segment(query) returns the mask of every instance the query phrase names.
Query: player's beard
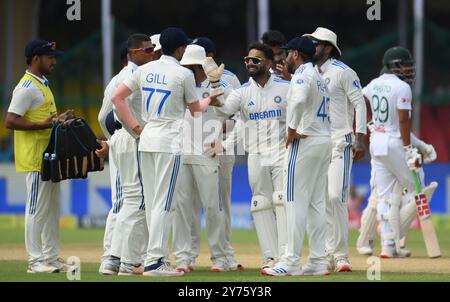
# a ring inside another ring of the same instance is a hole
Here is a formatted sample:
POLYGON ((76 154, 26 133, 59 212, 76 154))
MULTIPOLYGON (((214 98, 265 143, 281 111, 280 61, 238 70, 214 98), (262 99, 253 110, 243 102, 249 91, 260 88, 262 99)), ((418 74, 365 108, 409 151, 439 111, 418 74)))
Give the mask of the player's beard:
POLYGON ((286 62, 288 70, 289 73, 294 74, 295 72, 295 64, 293 60, 288 61, 287 59, 286 62))
POLYGON ((262 76, 266 73, 266 69, 265 71, 264 67, 256 65, 251 65, 251 67, 255 67, 256 69, 256 71, 250 71, 248 67, 250 66, 247 66, 247 71, 249 76, 253 78, 258 78, 262 76))
POLYGON ((40 72, 44 75, 48 76, 49 75, 53 72, 55 64, 54 66, 53 64, 47 67, 42 67, 40 68, 40 72))

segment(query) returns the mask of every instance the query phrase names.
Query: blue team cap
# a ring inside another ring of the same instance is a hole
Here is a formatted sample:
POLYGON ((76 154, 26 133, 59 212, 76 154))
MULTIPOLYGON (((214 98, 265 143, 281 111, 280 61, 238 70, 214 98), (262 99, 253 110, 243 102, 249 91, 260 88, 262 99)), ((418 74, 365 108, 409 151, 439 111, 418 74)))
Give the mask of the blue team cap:
POLYGON ((188 38, 188 37, 182 28, 170 27, 165 29, 161 32, 160 39, 160 43, 163 49, 175 49, 181 46, 185 46, 186 45, 191 44, 192 40, 188 38))
POLYGON ((316 50, 314 45, 312 41, 308 38, 304 36, 300 37, 298 37, 294 38, 288 42, 285 46, 281 47, 284 49, 291 50, 297 50, 305 54, 306 55, 312 56, 315 54, 316 50))
POLYGON ((28 58, 33 58, 34 56, 47 55, 53 55, 58 56, 63 54, 64 52, 56 49, 56 42, 50 42, 43 40, 34 40, 30 42, 26 45, 25 52, 25 57, 28 58))

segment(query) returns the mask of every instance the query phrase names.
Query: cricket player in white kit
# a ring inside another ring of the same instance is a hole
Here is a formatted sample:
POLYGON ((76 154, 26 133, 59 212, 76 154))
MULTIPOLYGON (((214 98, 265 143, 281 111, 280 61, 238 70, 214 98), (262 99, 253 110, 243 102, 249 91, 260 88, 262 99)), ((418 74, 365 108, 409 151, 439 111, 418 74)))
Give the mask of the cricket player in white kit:
MULTIPOLYGON (((248 55, 244 58, 247 71, 250 77, 250 81, 232 92, 227 98, 224 106, 218 109, 229 116, 239 112, 243 126, 238 135, 242 135, 244 139, 244 146, 248 154, 248 170, 250 186, 252 191, 251 209, 263 259, 263 268, 272 266, 284 251, 286 243, 286 226, 285 209, 283 199, 283 166, 285 153, 284 144, 286 133, 286 97, 290 82, 275 77, 269 71, 273 58, 273 52, 269 47, 261 43, 255 43, 249 47, 248 55)), ((226 144, 225 149, 234 151, 234 138, 230 138, 231 145, 226 144)))
MULTIPOLYGON (((119 176, 117 174, 117 170, 110 148, 109 151, 109 167, 111 191, 112 206, 108 214, 106 221, 103 244, 103 254, 101 258, 101 263, 99 269, 100 274, 104 274, 104 268, 110 255, 113 232, 116 224, 116 217, 123 203, 123 199, 120 194, 121 190, 121 184, 119 176)), ((113 111, 112 96, 118 85, 116 83, 117 75, 115 75, 108 84, 105 89, 101 108, 98 117, 99 124, 106 139, 109 140, 116 130, 120 125, 115 122, 113 111)), ((123 68, 127 67, 128 61, 128 43, 126 41, 121 44, 119 52, 123 68)))
POLYGON ((333 143, 332 157, 328 173, 327 229, 326 247, 330 270, 337 272, 351 271, 351 266, 349 261, 348 240, 348 207, 347 202, 349 191, 353 159, 357 160, 364 156, 364 144, 363 140, 366 133, 366 106, 357 74, 349 67, 337 59, 341 56, 341 51, 338 47, 336 34, 330 30, 319 26, 313 33, 303 35, 311 38, 316 48, 314 59, 316 63, 316 68, 325 80, 330 98, 331 136, 333 143), (356 132, 354 135, 353 126, 356 111, 356 132))
MULTIPOLYGON (((170 27, 164 30, 161 34, 160 39, 163 55, 159 60, 143 65, 134 72, 132 76, 121 84, 113 95, 113 102, 119 115, 128 128, 140 136, 139 142, 140 164, 143 172, 142 176, 149 240, 143 275, 149 277, 158 276, 162 277, 181 276, 185 273, 173 269, 168 260, 168 241, 171 228, 172 208, 172 203, 178 176, 179 169, 182 163, 181 157, 183 134, 182 128, 186 107, 190 109, 191 113, 205 111, 209 103, 213 105, 218 103, 216 94, 199 102, 195 90, 195 82, 192 72, 179 64, 187 45, 191 42, 182 29, 170 27), (142 118, 146 123, 144 128, 133 118, 125 99, 136 91, 142 91, 142 118)), ((209 72, 216 73, 220 72, 216 69, 209 72)))
POLYGON ((28 260, 28 273, 53 273, 74 271, 77 267, 68 265, 59 256, 60 184, 49 181, 41 181, 41 165, 43 154, 50 138, 53 119, 64 120, 71 111, 66 112, 58 116, 55 100, 46 77, 53 72, 56 62, 56 56, 61 55, 62 51, 56 50, 56 43, 42 40, 34 40, 27 44, 25 51, 26 62, 28 66, 25 73, 14 90, 6 118, 6 127, 14 131, 14 150, 16 171, 26 173, 26 183, 25 244, 28 260))
MULTIPOLYGON (((242 270, 245 268, 236 261, 234 251, 231 244, 231 237, 232 233, 231 222, 231 199, 232 177, 232 172, 236 157, 232 154, 218 154, 219 162, 219 186, 221 202, 225 216, 225 246, 227 259, 230 270, 242 270)), ((194 203, 193 224, 191 230, 192 237, 191 254, 191 258, 189 262, 189 267, 191 271, 194 267, 196 258, 199 256, 200 250, 201 214, 202 203, 198 201, 194 203)), ((192 44, 198 45, 204 48, 207 56, 213 58, 217 52, 215 44, 208 37, 198 37, 193 40, 192 44)), ((235 90, 241 86, 240 82, 236 75, 227 69, 224 69, 221 79, 222 86, 230 87, 235 90)), ((202 97, 207 97, 210 93, 211 84, 209 80, 205 80, 198 89, 202 90, 202 97)), ((226 120, 224 124, 224 133, 224 141, 233 128, 235 120, 226 120)), ((225 94, 223 98, 227 97, 231 89, 228 88, 224 90, 225 94)))
MULTIPOLYGON (((121 183, 121 197, 123 201, 120 211, 117 215, 113 235, 109 260, 103 269, 103 274, 112 275, 126 275, 141 274, 143 270, 141 266, 142 258, 147 246, 148 236, 145 214, 145 209, 141 171, 138 159, 138 144, 137 137, 126 125, 114 133, 109 143, 113 160, 117 168, 117 173, 121 183)), ((116 87, 133 74, 138 67, 151 61, 153 57, 153 45, 149 36, 142 34, 134 34, 128 39, 129 63, 118 75, 116 79, 116 87)), ((139 124, 146 124, 142 119, 141 91, 135 91, 128 99, 132 114, 139 124)))
MULTIPOLYGON (((377 211, 377 187, 375 179, 375 163, 372 161, 372 166, 370 183, 371 187, 371 194, 368 200, 368 204, 362 215, 361 222, 360 234, 357 241, 357 249, 360 254, 369 255, 373 254, 373 242, 377 234, 376 230, 377 224, 377 219, 382 219, 381 215, 377 211)), ((405 248, 405 238, 413 219, 417 217, 416 205, 411 200, 411 193, 405 188, 401 197, 400 212, 400 237, 401 253, 392 253, 392 256, 405 257, 411 255, 410 251, 405 248)), ((421 152, 423 156, 423 161, 425 164, 433 162, 437 157, 436 153, 432 145, 427 144, 418 138, 411 132, 410 134, 411 140, 411 144, 421 152)), ((438 185, 437 181, 431 183, 422 190, 427 196, 428 200, 431 201, 434 192, 438 185)), ((373 121, 367 125, 371 133, 370 140, 372 144, 376 129, 373 121)), ((371 103, 368 98, 370 84, 362 89, 367 102, 371 103)), ((407 83, 411 83, 414 77, 414 73, 410 72, 411 74, 404 78, 407 83)), ((388 67, 384 66, 380 74, 380 78, 383 74, 390 73, 388 67)), ((422 169, 420 169, 421 182, 424 183, 424 174, 422 169)), ((403 49, 396 49, 408 56, 408 53, 403 49)), ((403 81, 396 81, 403 87, 405 86, 403 81)), ((384 254, 384 258, 390 255, 384 254)))
POLYGON ((325 250, 326 226, 325 213, 327 189, 327 172, 330 164, 332 143, 330 136, 329 104, 330 100, 327 91, 327 87, 324 80, 314 67, 311 61, 315 53, 315 48, 311 40, 306 37, 298 37, 291 40, 285 47, 288 51, 287 62, 290 72, 295 72, 291 82, 287 98, 287 118, 288 136, 286 144, 288 151, 285 166, 286 175, 285 182, 285 191, 287 222, 287 244, 285 252, 278 263, 272 268, 262 269, 263 274, 273 276, 300 275, 328 275, 328 271, 325 250), (308 263, 301 269, 301 251, 306 228, 308 232, 310 252, 308 263))
POLYGON ((381 226, 382 246, 381 257, 388 258, 410 256, 400 247, 401 229, 400 207, 402 200, 402 194, 405 187, 409 193, 410 202, 414 202, 414 185, 410 169, 414 168, 417 163, 421 163, 421 158, 419 152, 411 143, 410 115, 412 98, 411 89, 409 85, 413 81, 415 73, 414 60, 408 50, 402 47, 393 47, 386 51, 383 58, 383 65, 387 67, 388 71, 376 79, 372 80, 366 88, 364 92, 371 104, 375 132, 371 140, 370 150, 372 157, 373 172, 377 193, 377 210, 381 226))
MULTIPOLYGON (((183 164, 180 172, 178 184, 176 188, 178 192, 177 196, 173 227, 173 250, 177 263, 177 271, 189 272, 192 259, 198 255, 193 255, 192 245, 193 241, 191 237, 192 232, 191 228, 200 221, 193 221, 193 218, 200 220, 202 207, 205 209, 205 214, 209 248, 213 265, 211 269, 214 272, 221 272, 230 270, 225 252, 225 218, 220 194, 219 181, 219 158, 215 156, 211 157, 204 153, 204 146, 216 142, 222 131, 223 117, 219 117, 211 105, 200 117, 193 116, 188 109, 185 116, 183 152, 183 164), (200 207, 195 205, 200 201, 200 207)), ((196 45, 188 45, 180 63, 193 72, 196 83, 196 90, 199 97, 210 94, 210 88, 202 88, 201 85, 207 78, 202 66, 206 58, 206 53, 203 47, 196 45)))

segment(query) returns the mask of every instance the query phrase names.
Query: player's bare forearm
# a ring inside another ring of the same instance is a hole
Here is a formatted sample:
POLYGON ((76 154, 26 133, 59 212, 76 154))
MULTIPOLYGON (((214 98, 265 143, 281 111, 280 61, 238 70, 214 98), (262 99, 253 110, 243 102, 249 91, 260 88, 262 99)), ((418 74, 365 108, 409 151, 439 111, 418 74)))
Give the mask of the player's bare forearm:
POLYGON ((45 120, 41 122, 34 122, 30 121, 19 115, 10 112, 7 114, 6 121, 6 126, 8 129, 15 130, 29 131, 30 130, 40 130, 47 129, 52 127, 52 121, 56 116, 56 114, 51 115, 45 120))
POLYGON ((131 129, 135 129, 139 125, 135 118, 133 117, 129 108, 126 102, 126 98, 132 94, 132 92, 126 85, 122 84, 116 89, 113 95, 112 101, 116 108, 116 111, 126 125, 131 129))
POLYGON ((364 157, 365 153, 364 136, 366 135, 362 133, 356 133, 356 139, 355 143, 353 147, 353 158, 355 161, 360 159, 364 157))
POLYGON ((410 135, 411 131, 411 124, 410 115, 409 117, 410 111, 408 110, 399 110, 399 120, 400 132, 404 147, 405 146, 409 146, 411 143, 411 139, 410 135))
POLYGON ((369 99, 365 96, 364 97, 366 108, 366 118, 367 116, 366 120, 368 121, 371 121, 372 119, 372 112, 370 103, 369 99))

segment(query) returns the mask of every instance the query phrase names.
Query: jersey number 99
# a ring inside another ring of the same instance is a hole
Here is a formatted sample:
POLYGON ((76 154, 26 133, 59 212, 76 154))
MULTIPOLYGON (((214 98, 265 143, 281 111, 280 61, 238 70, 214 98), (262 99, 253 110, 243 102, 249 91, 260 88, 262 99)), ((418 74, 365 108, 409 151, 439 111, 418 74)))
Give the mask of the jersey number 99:
POLYGON ((383 96, 381 98, 377 95, 373 95, 372 98, 372 104, 375 117, 375 121, 377 121, 381 123, 385 123, 388 120, 389 116, 389 104, 387 98, 383 96))

